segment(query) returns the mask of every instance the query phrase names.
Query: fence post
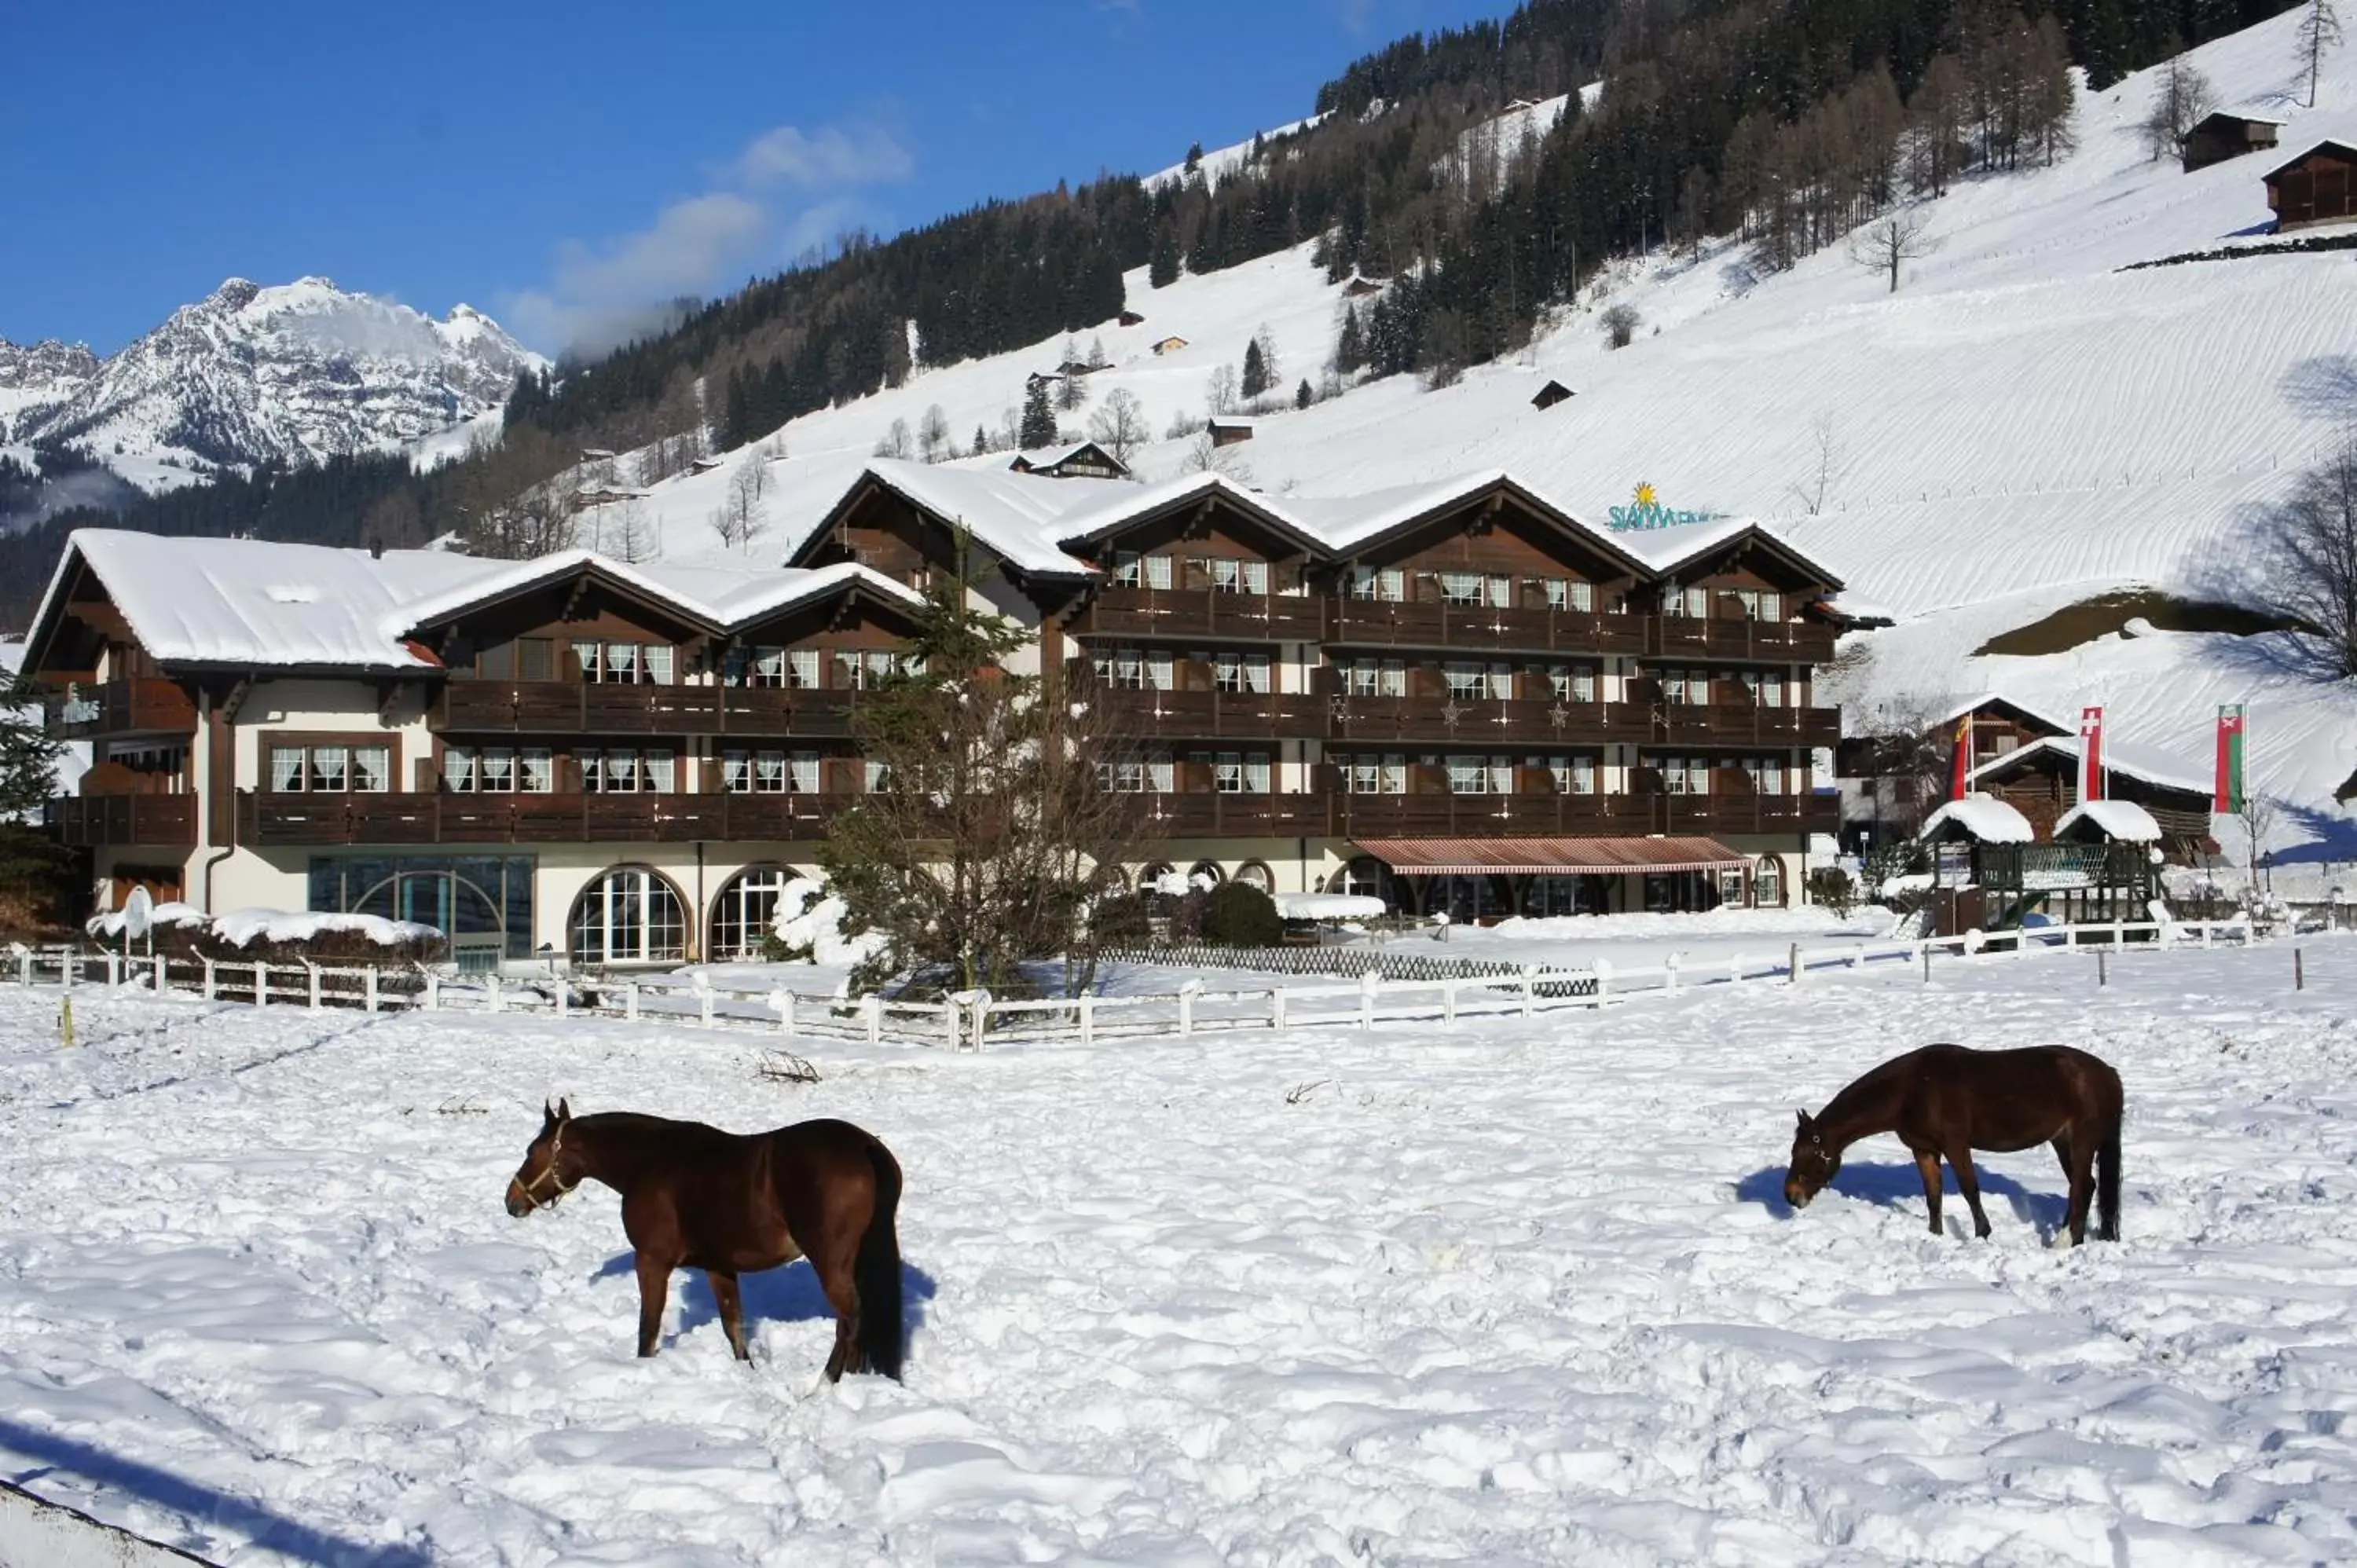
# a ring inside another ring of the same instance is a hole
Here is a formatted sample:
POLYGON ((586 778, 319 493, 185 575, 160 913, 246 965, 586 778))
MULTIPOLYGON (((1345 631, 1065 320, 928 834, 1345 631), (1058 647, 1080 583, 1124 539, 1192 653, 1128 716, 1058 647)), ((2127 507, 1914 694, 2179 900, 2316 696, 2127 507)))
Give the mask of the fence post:
POLYGON ((17 955, 20 983, 29 988, 33 983, 33 955, 29 947, 18 947, 17 955))
POLYGON ((2215 921, 2203 922, 2201 927, 2201 944, 2205 950, 2212 949, 2215 932, 2215 921))
MULTIPOLYGON (((1093 1047, 1093 1015, 1095 1000, 1093 993, 1084 992, 1077 1000, 1078 1019, 1081 1043, 1084 1048, 1093 1047)), ((1277 1010, 1280 1019, 1282 1012, 1282 991, 1274 993, 1279 999, 1277 1010)))
POLYGON ((1596 1004, 1599 1010, 1606 998, 1612 972, 1612 967, 1609 959, 1598 958, 1593 966, 1595 986, 1594 994, 1596 1004))
POLYGON ((1665 994, 1674 998, 1679 993, 1680 961, 1678 952, 1673 951, 1665 955, 1663 962, 1664 984, 1665 994))
POLYGON ((1534 1005, 1535 978, 1541 967, 1537 964, 1524 964, 1521 977, 1520 1013, 1524 1018, 1533 1015, 1534 1005))
POLYGON ((486 975, 487 988, 487 1010, 494 1015, 501 1012, 503 1007, 503 995, 498 972, 494 971, 486 975))
POLYGON ((108 950, 104 955, 107 976, 107 985, 111 989, 120 986, 121 956, 113 951, 108 950))
POLYGON ((2107 964, 2108 950, 2098 947, 2098 981, 2099 988, 2107 986, 2107 964))
POLYGON ((625 1019, 635 1022, 640 1017, 640 1004, 639 983, 634 979, 628 979, 623 983, 625 1019))
POLYGON ((207 1001, 216 1000, 217 982, 214 961, 208 958, 200 961, 202 964, 202 996, 207 1001))
POLYGON ((1370 970, 1362 972, 1360 979, 1361 993, 1360 1027, 1370 1030, 1373 1027, 1376 998, 1381 983, 1380 970, 1370 970))
POLYGON ((1286 1027, 1286 988, 1281 984, 1271 987, 1271 1026, 1273 1029, 1281 1031, 1286 1027))
POLYGON ((430 1012, 438 1011, 440 1007, 440 975, 429 968, 424 972, 424 1009, 430 1012))
POLYGON ((695 977, 695 988, 698 998, 698 1019, 700 1028, 710 1029, 714 1025, 714 994, 708 976, 700 974, 695 977))
POLYGON ((1789 983, 1797 987, 1803 983, 1803 967, 1802 960, 1802 950, 1799 943, 1793 941, 1789 948, 1788 969, 1789 983))
POLYGON ((259 1008, 267 1007, 269 992, 267 968, 265 962, 256 961, 253 966, 254 973, 255 1006, 259 1008))
POLYGON ((164 955, 158 954, 154 957, 155 973, 155 993, 159 996, 166 994, 169 988, 168 969, 168 959, 164 955))
POLYGON ((569 984, 565 976, 552 974, 552 997, 554 1015, 562 1020, 569 1015, 569 984))
POLYGON ((1932 944, 1927 940, 1920 944, 1921 956, 1924 983, 1930 983, 1932 977, 1932 944))
POLYGON ((1867 945, 1860 941, 1853 944, 1850 955, 1848 967, 1854 971, 1862 967, 1867 945))
POLYGON ((373 1014, 379 1010, 379 979, 377 967, 371 964, 365 967, 364 977, 364 1005, 367 1012, 373 1014))
POLYGON ((1444 1022, 1453 1026, 1457 1021, 1458 992, 1458 983, 1454 975, 1444 979, 1443 993, 1444 1022))
POLYGON ((866 1042, 871 1047, 880 1046, 882 1021, 882 997, 871 992, 862 998, 862 1005, 866 1042))
POLYGON ((795 1034, 797 998, 791 991, 772 992, 769 999, 770 1007, 779 1015, 781 1036, 790 1042, 795 1034))
POLYGON ((1201 979, 1191 977, 1182 983, 1178 993, 1179 1007, 1179 1033, 1182 1037, 1192 1036, 1194 1022, 1194 1001, 1202 987, 1201 979))
POLYGON ((2303 950, 2296 945, 2294 953, 2295 991, 2304 990, 2304 972, 2303 950))

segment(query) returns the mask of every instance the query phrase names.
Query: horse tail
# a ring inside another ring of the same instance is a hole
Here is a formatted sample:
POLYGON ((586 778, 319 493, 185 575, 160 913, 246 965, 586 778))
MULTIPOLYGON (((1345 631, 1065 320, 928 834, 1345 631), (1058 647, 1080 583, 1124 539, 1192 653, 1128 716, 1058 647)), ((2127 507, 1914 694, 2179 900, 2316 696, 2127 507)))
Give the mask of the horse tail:
POLYGON ((2115 1241, 2119 1240, 2120 1174, 2122 1153, 2122 1118, 2116 1116, 2112 1120, 2098 1151, 2096 1163, 2099 1216, 2098 1239, 2115 1241))
POLYGON ((905 1342, 902 1269, 895 1219, 902 1187, 899 1164, 880 1141, 870 1137, 866 1147, 874 1174, 875 1192, 870 1219, 860 1241, 854 1266, 854 1278, 858 1302, 860 1344, 868 1369, 898 1380, 901 1376, 905 1342))

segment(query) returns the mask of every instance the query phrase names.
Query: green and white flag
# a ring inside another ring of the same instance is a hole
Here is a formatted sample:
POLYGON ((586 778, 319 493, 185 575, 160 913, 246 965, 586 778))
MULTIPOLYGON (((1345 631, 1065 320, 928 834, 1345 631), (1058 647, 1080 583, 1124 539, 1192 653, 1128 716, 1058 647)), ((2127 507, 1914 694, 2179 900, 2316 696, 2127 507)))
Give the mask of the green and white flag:
POLYGON ((2215 811, 2239 815, 2245 807, 2245 778, 2246 721, 2244 704, 2222 704, 2218 710, 2216 738, 2216 768, 2212 806, 2215 811))

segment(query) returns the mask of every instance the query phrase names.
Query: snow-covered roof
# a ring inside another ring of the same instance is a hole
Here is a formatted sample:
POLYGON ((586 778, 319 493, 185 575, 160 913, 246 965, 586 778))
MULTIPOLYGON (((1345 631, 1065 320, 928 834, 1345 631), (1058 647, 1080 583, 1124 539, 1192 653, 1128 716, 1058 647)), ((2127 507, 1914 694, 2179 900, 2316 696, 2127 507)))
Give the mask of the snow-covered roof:
MULTIPOLYGON (((2210 794, 2215 783, 2210 770, 2174 753, 2139 744, 2117 742, 2106 736, 2103 747, 2104 767, 2108 774, 2126 776, 2157 787, 2210 794)), ((2075 763, 2080 754, 2076 734, 2042 738, 1978 766, 1970 776, 1975 779, 2021 763, 2025 759, 2047 751, 2075 763)))
POLYGON ((2054 835, 2058 840, 2065 837, 2075 824, 2084 820, 2108 838, 2122 843, 2147 843, 2158 842, 2162 835, 2158 822, 2140 803, 2115 800, 2100 800, 2083 803, 2064 814, 2056 823, 2054 835))
POLYGON ((2029 843, 2036 838, 2030 823, 2018 810, 2007 802, 1986 794, 1973 794, 1940 806, 1924 822, 1917 837, 1927 840, 1935 837, 1943 827, 1952 822, 1973 838, 1986 843, 2029 843))
POLYGON ((1927 727, 1936 727, 1954 724, 1966 714, 1992 703, 2001 703, 2067 736, 2075 733, 2074 724, 2003 693, 1986 692, 1966 701, 1959 702, 1933 718, 1927 727))
POLYGON ((1793 562, 1822 575, 1827 586, 1837 590, 1844 585, 1829 568, 1750 518, 1734 517, 1695 522, 1621 531, 1612 534, 1613 540, 1656 574, 1668 576, 1698 558, 1750 535, 1793 562))
POLYGON ((146 652, 164 665, 287 667, 395 671, 436 668, 431 655, 407 642, 406 635, 424 623, 588 568, 678 610, 685 618, 718 632, 857 583, 895 599, 916 603, 912 590, 863 566, 844 564, 813 570, 629 564, 577 549, 522 562, 480 559, 438 550, 368 551, 265 541, 156 535, 113 530, 80 530, 71 535, 34 623, 33 647, 47 641, 78 564, 92 572, 146 652))
POLYGON ((1279 916, 1289 920, 1342 920, 1383 918, 1389 910, 1383 898, 1367 896, 1323 893, 1278 893, 1272 897, 1279 916))

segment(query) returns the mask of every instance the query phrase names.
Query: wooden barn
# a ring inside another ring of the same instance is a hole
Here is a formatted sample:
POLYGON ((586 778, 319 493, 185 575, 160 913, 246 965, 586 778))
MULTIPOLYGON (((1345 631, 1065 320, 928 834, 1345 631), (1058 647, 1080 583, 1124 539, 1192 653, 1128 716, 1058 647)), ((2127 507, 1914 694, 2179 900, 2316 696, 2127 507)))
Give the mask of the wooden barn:
POLYGON ((2181 145, 2181 164, 2187 173, 2255 151, 2276 147, 2281 122, 2220 111, 2205 116, 2188 132, 2181 145))
POLYGON ((1189 346, 1189 341, 1182 337, 1173 335, 1157 341, 1151 347, 1151 351, 1158 357, 1183 349, 1189 346))
POLYGON ((1549 409, 1574 397, 1574 392, 1556 380, 1549 379, 1531 401, 1533 407, 1544 411, 1549 409))
MULTIPOLYGON (((2105 795, 2108 800, 2135 803, 2150 815, 2159 830, 2158 844, 2170 864, 2195 864, 2219 848, 2211 835, 2212 784, 2198 765, 2150 748, 2107 740, 2104 745, 2105 795)), ((2078 739, 2073 736, 2040 739, 1985 762, 1971 774, 1971 786, 2015 807, 2029 820, 2040 838, 2051 839, 2077 806, 2078 739)))
POLYGON ((1222 447, 1252 440, 1255 432, 1252 420, 1223 416, 1211 419, 1207 426, 1214 447, 1222 447))
POLYGON ((2268 205, 2276 212, 2277 231, 2357 218, 2357 148, 2328 139, 2265 176, 2268 205))
POLYGON ((1071 446, 1036 454, 1018 454, 1008 466, 1011 471, 1057 478, 1122 478, 1130 475, 1127 467, 1095 443, 1085 441, 1071 446))

